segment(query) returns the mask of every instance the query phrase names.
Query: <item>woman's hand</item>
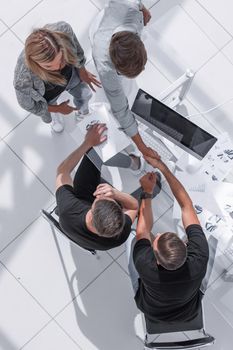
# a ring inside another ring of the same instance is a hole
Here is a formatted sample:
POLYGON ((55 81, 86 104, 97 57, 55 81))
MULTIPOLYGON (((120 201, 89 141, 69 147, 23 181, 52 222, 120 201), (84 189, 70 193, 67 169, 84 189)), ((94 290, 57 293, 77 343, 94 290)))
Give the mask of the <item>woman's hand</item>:
POLYGON ((73 112, 73 111, 77 111, 77 108, 69 105, 70 100, 68 100, 56 105, 48 105, 48 110, 49 112, 60 113, 64 115, 67 115, 73 112))
POLYGON ((79 68, 79 74, 80 78, 82 81, 87 83, 94 92, 96 92, 95 87, 94 89, 93 84, 100 88, 101 88, 101 84, 96 78, 96 76, 87 70, 86 69, 85 67, 81 67, 83 68, 79 68))

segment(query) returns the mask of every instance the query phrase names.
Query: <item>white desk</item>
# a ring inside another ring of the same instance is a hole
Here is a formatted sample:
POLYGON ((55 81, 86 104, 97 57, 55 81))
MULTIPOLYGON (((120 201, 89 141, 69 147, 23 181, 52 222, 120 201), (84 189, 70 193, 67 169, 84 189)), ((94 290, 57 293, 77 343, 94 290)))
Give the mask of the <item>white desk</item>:
MULTIPOLYGON (((135 176, 129 169, 125 169, 114 167, 110 167, 103 165, 101 171, 102 177, 120 191, 125 191, 123 192, 131 193, 135 191, 140 185, 139 184, 139 180, 141 176, 135 176)), ((84 139, 84 134, 80 131, 78 123, 77 122, 75 129, 71 131, 69 133, 72 139, 74 139, 78 146, 81 144, 84 139)), ((131 150, 132 152, 135 148, 136 147, 132 144, 133 145, 128 147, 132 149, 131 150)))

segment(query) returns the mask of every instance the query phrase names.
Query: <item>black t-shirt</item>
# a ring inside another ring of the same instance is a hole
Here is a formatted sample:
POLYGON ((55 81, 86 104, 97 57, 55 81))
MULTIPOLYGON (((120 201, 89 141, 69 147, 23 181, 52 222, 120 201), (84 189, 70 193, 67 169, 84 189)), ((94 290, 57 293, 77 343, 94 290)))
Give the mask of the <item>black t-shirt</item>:
POLYGON ((68 237, 75 242, 80 246, 86 249, 107 250, 118 246, 125 242, 130 234, 132 222, 129 216, 125 214, 125 225, 121 234, 115 237, 102 237, 88 230, 86 223, 86 214, 89 210, 91 208, 92 202, 87 200, 79 199, 75 193, 73 187, 69 185, 62 185, 56 192, 56 196, 59 215, 59 219, 60 225, 68 237))
POLYGON ((136 242, 133 253, 134 264, 140 276, 139 283, 139 288, 135 296, 135 300, 138 307, 151 321, 173 321, 180 320, 185 321, 195 317, 200 306, 201 298, 201 293, 199 289, 206 272, 209 253, 207 240, 200 225, 193 224, 187 227, 186 232, 188 237, 187 254, 187 259, 184 265, 175 271, 171 271, 164 269, 161 265, 157 265, 156 259, 149 239, 142 239, 136 242))
POLYGON ((47 82, 45 82, 45 92, 43 97, 49 102, 58 96, 65 90, 67 85, 72 75, 72 66, 68 65, 65 66, 65 67, 61 69, 60 74, 66 79, 67 83, 67 84, 63 85, 57 85, 53 83, 47 82))

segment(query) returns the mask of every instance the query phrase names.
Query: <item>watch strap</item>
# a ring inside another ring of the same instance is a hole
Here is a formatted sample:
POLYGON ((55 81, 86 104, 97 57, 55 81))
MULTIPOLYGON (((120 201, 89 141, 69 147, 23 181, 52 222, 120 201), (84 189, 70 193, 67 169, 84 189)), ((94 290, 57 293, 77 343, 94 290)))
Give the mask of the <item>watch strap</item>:
POLYGON ((145 191, 142 191, 140 197, 142 199, 148 199, 148 198, 152 199, 153 198, 153 194, 149 193, 145 191))

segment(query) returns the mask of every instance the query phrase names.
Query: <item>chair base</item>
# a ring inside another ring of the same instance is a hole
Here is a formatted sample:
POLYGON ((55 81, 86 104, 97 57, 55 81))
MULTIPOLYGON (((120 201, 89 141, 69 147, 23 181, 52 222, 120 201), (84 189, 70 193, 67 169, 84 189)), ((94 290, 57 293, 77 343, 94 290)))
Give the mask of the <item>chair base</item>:
POLYGON ((145 349, 164 350, 171 350, 175 349, 179 350, 186 349, 199 349, 202 347, 210 346, 214 343, 215 339, 214 337, 208 334, 206 334, 203 330, 205 337, 181 341, 167 342, 148 342, 147 339, 147 335, 146 335, 144 343, 145 349))

